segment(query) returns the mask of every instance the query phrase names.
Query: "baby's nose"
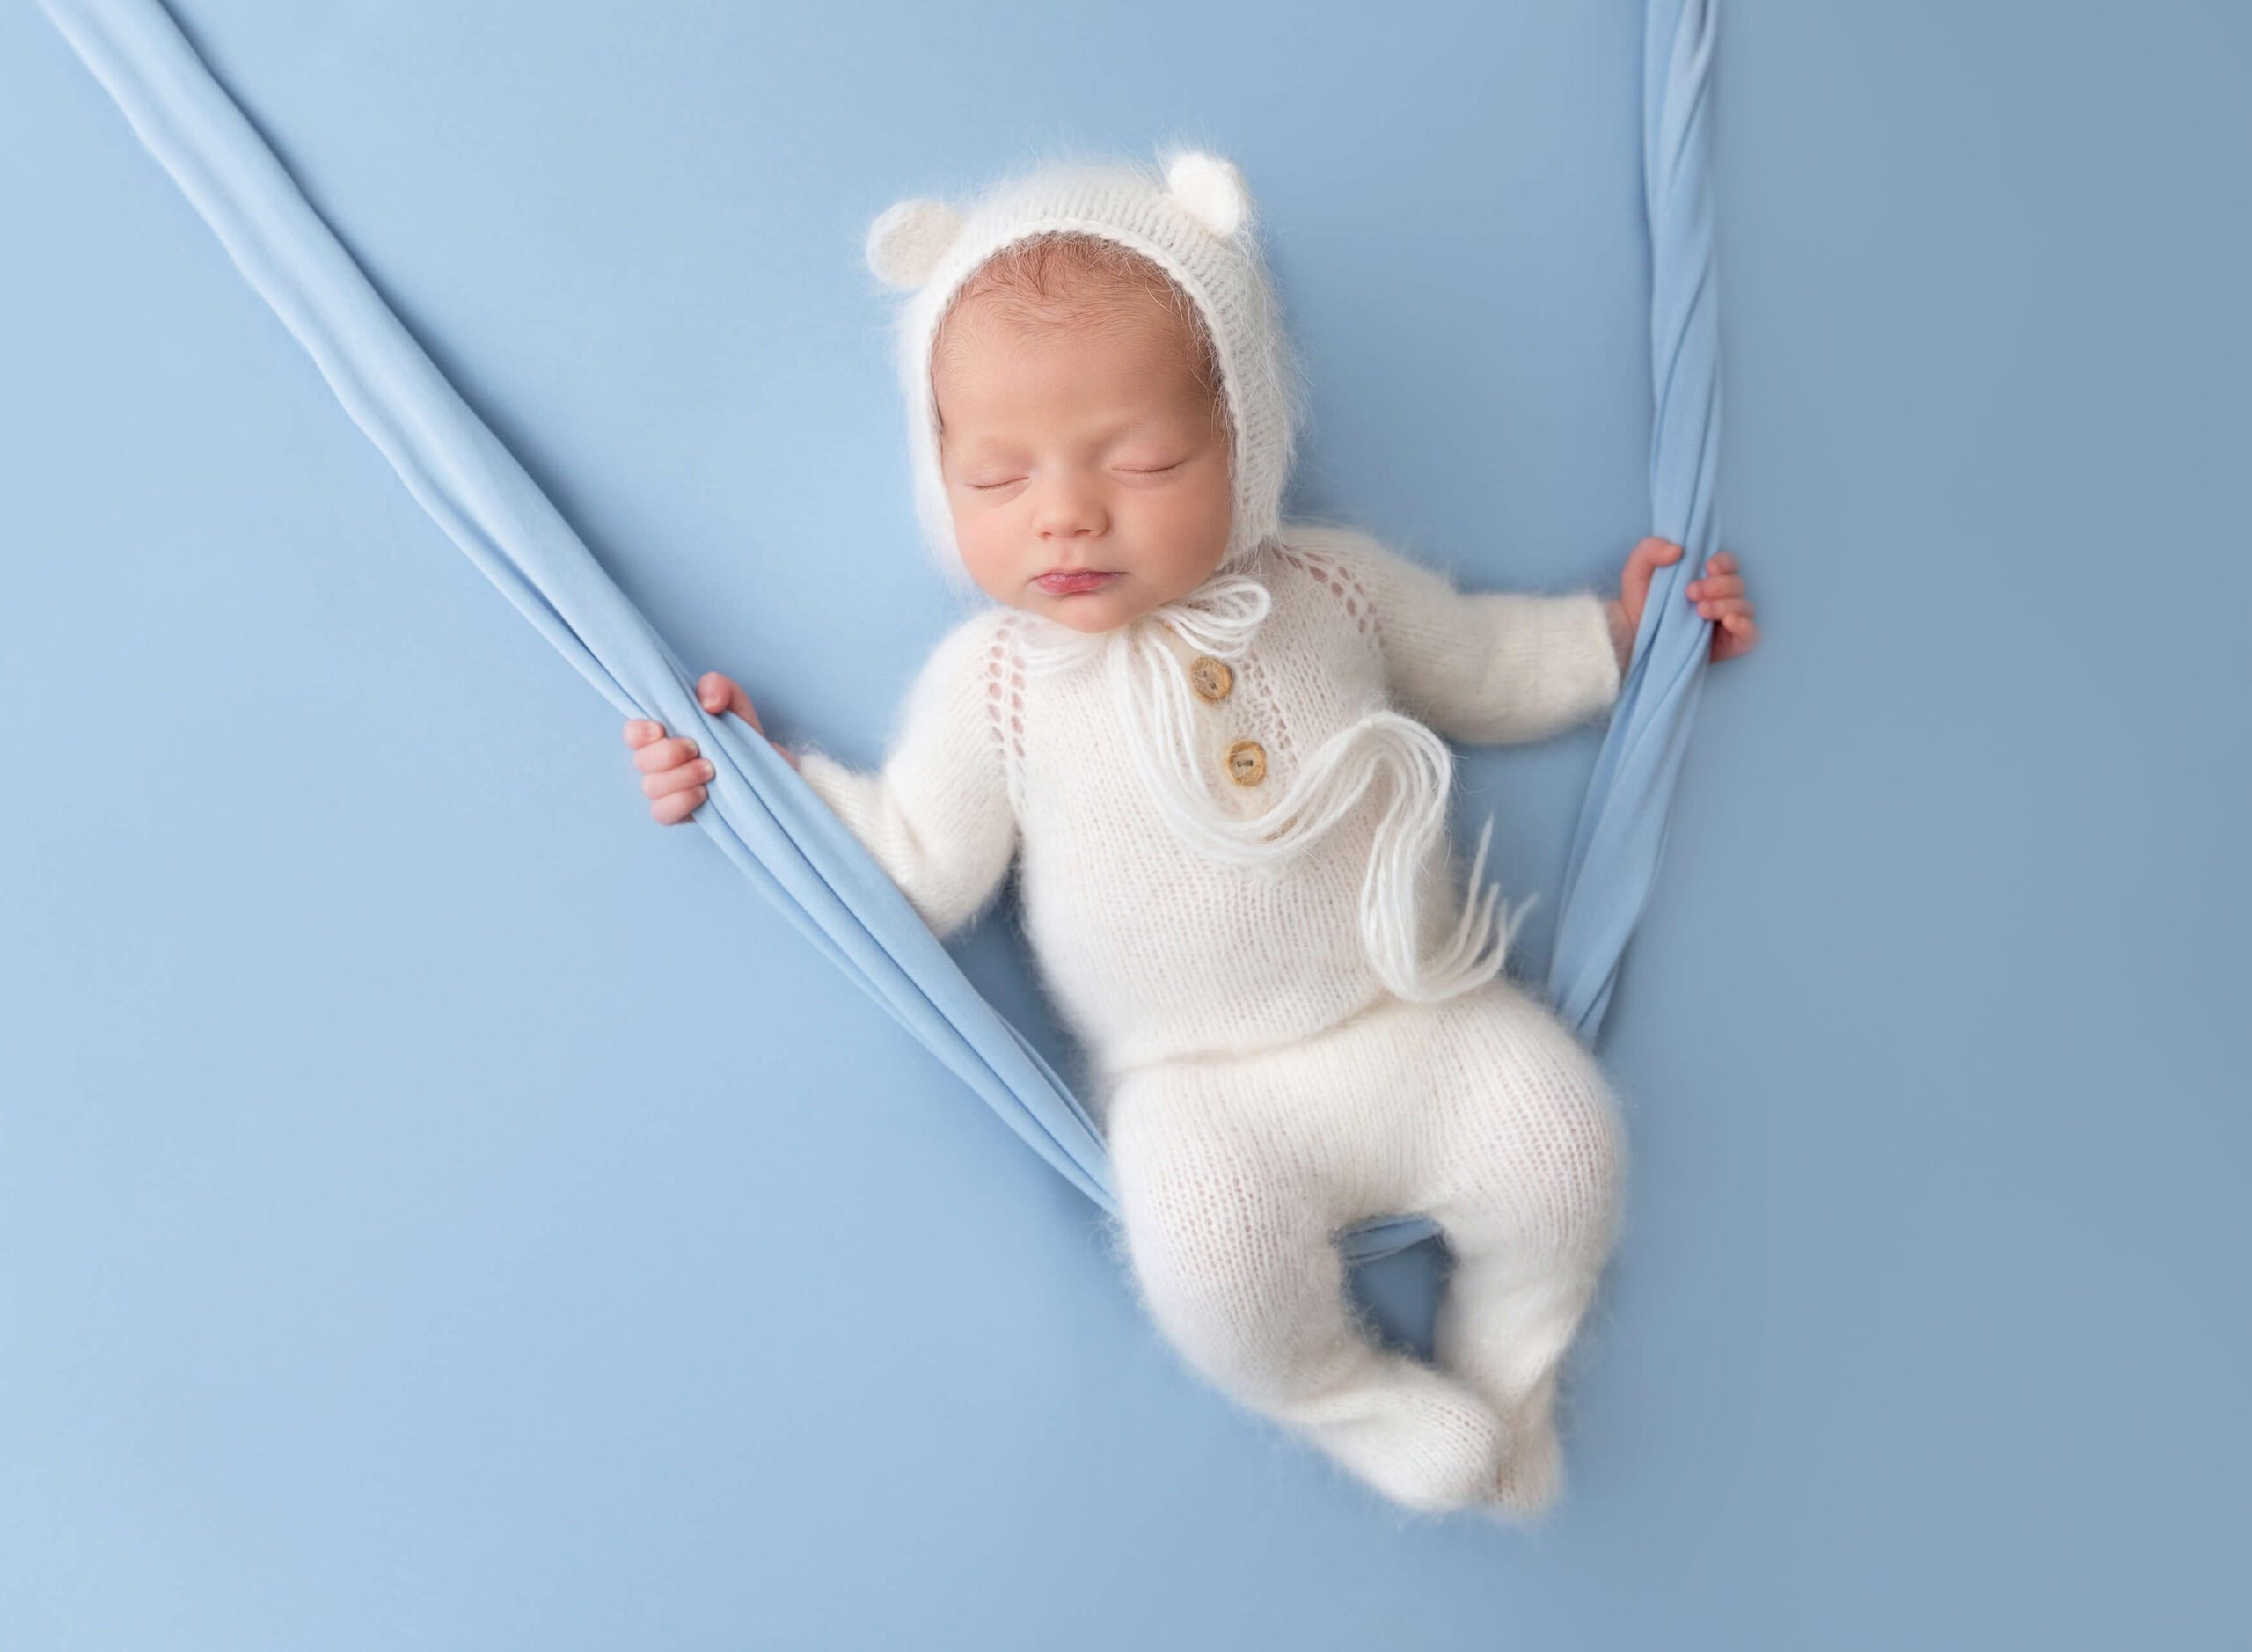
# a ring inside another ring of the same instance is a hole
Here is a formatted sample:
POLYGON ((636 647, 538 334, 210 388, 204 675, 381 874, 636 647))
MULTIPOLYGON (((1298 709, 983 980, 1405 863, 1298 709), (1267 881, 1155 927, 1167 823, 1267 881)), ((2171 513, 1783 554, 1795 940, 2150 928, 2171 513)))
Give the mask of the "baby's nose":
POLYGON ((1035 529, 1043 540, 1074 538, 1099 534, 1107 525, 1107 515, 1100 501, 1090 490, 1059 483, 1042 498, 1035 512, 1035 529))

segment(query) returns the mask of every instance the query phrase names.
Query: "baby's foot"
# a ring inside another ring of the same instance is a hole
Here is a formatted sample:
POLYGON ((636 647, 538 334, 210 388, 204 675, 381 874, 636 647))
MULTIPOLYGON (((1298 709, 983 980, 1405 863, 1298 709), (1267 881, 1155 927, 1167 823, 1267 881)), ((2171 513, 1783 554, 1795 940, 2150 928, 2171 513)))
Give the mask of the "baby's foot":
POLYGON ((1512 1522, 1536 1520, 1554 1505, 1562 1488, 1561 1449, 1554 1422, 1555 1371, 1552 1370, 1510 1414, 1509 1435, 1514 1447, 1501 1463, 1489 1498, 1490 1512, 1512 1522))
POLYGON ((1415 1361, 1395 1354, 1390 1359, 1403 1379, 1394 1391, 1349 1395, 1347 1405, 1302 1405, 1292 1408, 1292 1420, 1309 1431, 1336 1458, 1387 1499, 1419 1513, 1437 1514, 1484 1506, 1510 1452, 1503 1419, 1476 1394, 1415 1361))

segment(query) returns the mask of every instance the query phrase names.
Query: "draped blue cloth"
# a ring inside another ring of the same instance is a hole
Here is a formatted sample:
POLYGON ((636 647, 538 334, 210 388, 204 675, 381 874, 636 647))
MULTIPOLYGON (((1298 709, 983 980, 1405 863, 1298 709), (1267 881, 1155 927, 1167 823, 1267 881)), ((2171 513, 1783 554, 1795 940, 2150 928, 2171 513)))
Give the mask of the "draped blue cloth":
POLYGON ((1656 879, 1671 817, 1672 799, 1708 660, 1713 625, 1680 596, 1681 585, 1698 577, 1719 543, 1714 497, 1721 414, 1717 296, 1709 172, 1710 78, 1716 6, 1706 0, 1651 0, 1645 18, 1643 164, 1651 274, 1650 334, 1654 411, 1649 469, 1653 534, 1682 545, 1685 554, 1656 572, 1620 698, 1598 757, 1568 857, 1546 992, 1553 1005, 1591 1047, 1607 1014, 1622 957, 1656 879))
MULTIPOLYGON (((307 349, 347 411, 446 533, 623 717, 649 719, 695 739, 717 771, 694 819, 829 961, 886 1008, 1066 1179, 1107 1210, 1116 1211, 1108 1159, 1096 1124, 1041 1055, 978 991, 879 866, 770 744, 739 720, 705 713, 685 667, 398 320, 157 0, 41 0, 51 18, 215 232, 248 281, 307 349)), ((1672 595, 1709 552, 1717 421, 1716 331, 1706 158, 1712 15, 1705 0, 1652 0, 1645 40, 1645 158, 1653 268, 1654 429, 1651 471, 1656 530, 1691 552, 1658 574, 1574 840, 1561 913, 1550 997, 1590 1042, 1599 1029, 1625 945, 1654 884, 1675 777, 1685 748, 1710 625, 1672 595)), ((1437 1232, 1428 1217, 1405 1214, 1366 1223, 1342 1236, 1341 1249, 1356 1264, 1394 1254, 1437 1232)))

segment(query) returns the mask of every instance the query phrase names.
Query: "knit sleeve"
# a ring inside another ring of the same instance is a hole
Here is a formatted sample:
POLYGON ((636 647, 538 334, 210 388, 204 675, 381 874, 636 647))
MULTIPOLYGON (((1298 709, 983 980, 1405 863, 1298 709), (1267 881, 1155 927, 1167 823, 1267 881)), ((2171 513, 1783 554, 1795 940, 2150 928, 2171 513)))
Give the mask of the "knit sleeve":
POLYGON ((1560 594, 1459 591, 1444 574, 1393 553, 1364 533, 1334 533, 1319 543, 1345 582, 1356 588, 1372 615, 1392 691, 1400 707, 1444 736, 1481 745, 1539 741, 1586 721, 1614 705, 1622 677, 1602 597, 1593 590, 1560 594))
POLYGON ((943 938, 974 917, 998 889, 1014 857, 1018 834, 999 737, 998 653, 1007 642, 988 612, 971 618, 944 637, 921 669, 904 698, 884 764, 876 771, 854 771, 810 746, 795 749, 801 777, 853 833, 935 933, 943 938))

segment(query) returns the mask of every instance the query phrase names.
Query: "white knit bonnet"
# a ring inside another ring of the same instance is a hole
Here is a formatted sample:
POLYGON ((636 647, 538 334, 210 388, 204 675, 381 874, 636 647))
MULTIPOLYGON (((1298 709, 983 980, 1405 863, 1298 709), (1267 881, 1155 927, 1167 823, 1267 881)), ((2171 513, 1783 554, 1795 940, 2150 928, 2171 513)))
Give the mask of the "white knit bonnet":
POLYGON ((1027 238, 1055 230, 1080 231, 1119 244, 1155 263, 1195 303, 1214 343, 1232 442, 1233 514, 1221 568, 1235 567, 1271 537, 1277 526, 1305 398, 1256 240, 1251 196, 1237 166, 1206 151, 1176 148, 1159 151, 1161 174, 1124 164, 1060 163, 1002 181, 963 210, 929 197, 901 200, 874 219, 866 242, 867 265, 885 283, 911 291, 896 320, 895 348, 906 406, 917 511, 929 551, 952 581, 968 581, 955 540, 939 461, 937 412, 929 369, 937 330, 956 291, 998 252, 1027 238))

